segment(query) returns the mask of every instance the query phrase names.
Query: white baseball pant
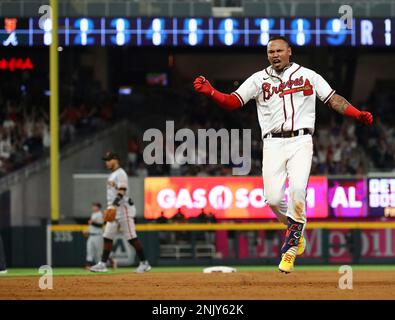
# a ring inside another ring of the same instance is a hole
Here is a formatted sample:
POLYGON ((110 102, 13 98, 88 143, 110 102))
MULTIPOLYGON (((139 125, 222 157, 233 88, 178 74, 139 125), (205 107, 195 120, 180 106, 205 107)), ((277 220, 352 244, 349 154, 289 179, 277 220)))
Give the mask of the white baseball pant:
POLYGON ((313 153, 313 147, 312 136, 309 134, 287 138, 265 138, 263 149, 263 168, 262 168, 264 184, 264 195, 268 204, 276 215, 280 222, 287 224, 287 217, 291 217, 295 221, 302 223, 306 223, 306 190, 310 173, 313 153), (285 186, 286 178, 288 178, 289 186, 289 193, 288 206, 285 200, 285 186))
POLYGON ((137 235, 135 227, 134 217, 136 213, 135 205, 132 206, 125 204, 117 208, 117 215, 115 220, 111 222, 107 222, 105 228, 104 232, 103 237, 108 239, 113 240, 117 234, 122 233, 125 237, 128 240, 132 239, 137 238, 137 235))
POLYGON ((102 234, 98 234, 96 235, 89 235, 88 239, 87 240, 87 252, 86 261, 97 263, 97 262, 101 261, 101 257, 103 248, 103 239, 102 234))

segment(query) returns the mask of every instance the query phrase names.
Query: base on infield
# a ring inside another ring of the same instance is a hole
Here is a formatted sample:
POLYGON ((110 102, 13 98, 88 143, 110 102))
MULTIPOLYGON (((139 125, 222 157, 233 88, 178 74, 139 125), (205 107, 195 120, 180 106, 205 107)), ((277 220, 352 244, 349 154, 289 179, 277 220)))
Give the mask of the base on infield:
POLYGON ((203 269, 203 273, 231 273, 236 272, 236 269, 231 267, 223 266, 213 266, 215 267, 210 267, 203 269))

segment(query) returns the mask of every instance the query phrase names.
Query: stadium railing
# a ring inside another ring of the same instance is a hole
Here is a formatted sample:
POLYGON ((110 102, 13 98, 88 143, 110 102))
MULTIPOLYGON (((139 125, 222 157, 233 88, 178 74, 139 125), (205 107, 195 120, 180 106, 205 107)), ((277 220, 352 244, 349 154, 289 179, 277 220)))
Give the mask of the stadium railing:
MULTIPOLYGON (((150 223, 137 225, 137 230, 150 259, 154 265, 174 265, 257 264, 278 264, 279 252, 279 246, 282 242, 285 226, 278 222, 238 223, 220 222, 222 223, 170 223, 164 224, 150 223), (265 248, 261 247, 263 241, 265 248), (163 238, 169 241, 163 242, 163 238)), ((395 260, 395 252, 391 244, 394 237, 395 221, 313 221, 308 223, 306 233, 307 243, 306 254, 299 259, 299 264, 335 264, 343 262, 355 264, 393 264, 395 260)), ((57 265, 61 259, 59 255, 60 248, 83 248, 82 232, 87 229, 87 225, 47 225, 46 243, 47 265, 57 265), (73 239, 69 241, 62 240, 73 239)), ((118 252, 121 257, 127 255, 126 251, 118 252)), ((117 251, 121 250, 124 245, 117 245, 117 251)))

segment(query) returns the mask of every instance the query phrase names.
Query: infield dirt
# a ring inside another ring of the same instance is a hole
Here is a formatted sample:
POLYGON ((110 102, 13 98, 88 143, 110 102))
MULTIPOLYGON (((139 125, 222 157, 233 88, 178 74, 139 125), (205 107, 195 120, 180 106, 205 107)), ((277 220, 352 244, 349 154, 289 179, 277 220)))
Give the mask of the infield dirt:
POLYGON ((8 277, 0 278, 0 299, 112 299, 153 300, 213 300, 244 299, 248 300, 275 299, 315 299, 395 299, 395 273, 390 271, 353 271, 353 290, 339 289, 339 278, 342 276, 335 271, 298 271, 291 274, 282 274, 276 271, 270 272, 240 272, 228 274, 219 273, 209 274, 187 272, 177 273, 172 272, 137 274, 123 274, 88 276, 54 276, 52 290, 41 290, 38 285, 39 277, 8 277))

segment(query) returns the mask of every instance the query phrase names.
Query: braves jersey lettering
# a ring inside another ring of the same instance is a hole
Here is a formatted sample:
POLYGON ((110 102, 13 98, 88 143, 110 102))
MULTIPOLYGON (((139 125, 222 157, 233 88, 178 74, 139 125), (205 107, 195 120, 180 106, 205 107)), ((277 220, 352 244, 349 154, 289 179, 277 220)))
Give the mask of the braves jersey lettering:
MULTIPOLYGON (((302 75, 300 78, 293 80, 291 79, 286 82, 284 82, 277 86, 273 86, 268 82, 264 82, 262 86, 263 96, 264 101, 268 100, 274 94, 279 94, 280 96, 281 97, 286 94, 297 92, 304 88, 303 77, 302 75), (292 89, 293 87, 294 86, 303 86, 301 87, 292 89), (289 88, 289 90, 284 90, 285 88, 289 88)), ((311 86, 309 81, 310 80, 306 79, 306 86, 311 86)))
POLYGON ((318 74, 312 70, 301 66, 293 62, 289 67, 284 70, 281 74, 277 74, 271 66, 250 76, 234 93, 243 105, 253 98, 256 103, 259 123, 262 131, 262 136, 268 133, 274 133, 284 131, 292 131, 307 128, 313 132, 315 125, 315 101, 317 96, 325 104, 335 92, 325 80, 318 74))

